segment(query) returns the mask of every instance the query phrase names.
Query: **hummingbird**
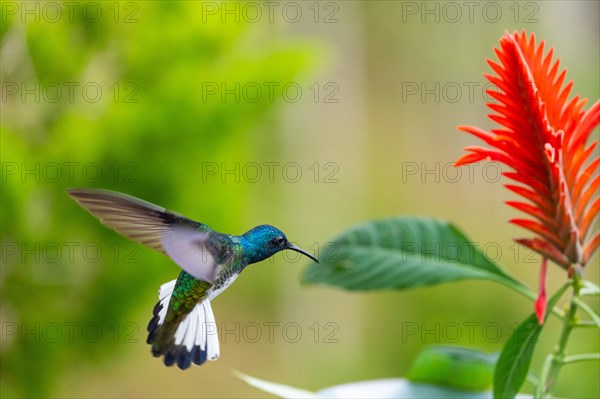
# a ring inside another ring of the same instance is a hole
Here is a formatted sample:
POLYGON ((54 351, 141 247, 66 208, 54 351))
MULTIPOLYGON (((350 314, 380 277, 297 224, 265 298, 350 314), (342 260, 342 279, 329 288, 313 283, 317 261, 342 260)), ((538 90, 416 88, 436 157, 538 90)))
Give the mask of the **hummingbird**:
POLYGON ((219 342, 211 301, 232 284, 239 275, 248 265, 262 261, 283 250, 297 251, 318 263, 318 259, 308 252, 290 242, 284 233, 270 225, 258 225, 240 236, 220 233, 199 222, 130 195, 102 189, 68 189, 68 194, 82 207, 98 219, 103 224, 133 241, 149 247, 170 257, 182 270, 177 278, 160 286, 159 299, 147 328, 148 334, 147 343, 151 345, 151 352, 156 357, 164 356, 164 363, 167 367, 175 364, 182 370, 189 368, 191 364, 201 365, 207 360, 216 361, 220 355, 219 342))

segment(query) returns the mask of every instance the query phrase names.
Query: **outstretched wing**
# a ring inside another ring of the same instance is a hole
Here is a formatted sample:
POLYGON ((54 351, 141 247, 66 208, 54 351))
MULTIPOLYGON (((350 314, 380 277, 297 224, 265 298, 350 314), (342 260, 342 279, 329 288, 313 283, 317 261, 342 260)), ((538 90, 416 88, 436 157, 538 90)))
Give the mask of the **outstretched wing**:
POLYGON ((140 243, 156 250, 170 257, 186 272, 198 279, 213 283, 217 267, 215 255, 207 244, 211 230, 205 225, 143 200, 124 194, 102 189, 68 189, 68 194, 81 206, 106 225, 135 242, 140 243))

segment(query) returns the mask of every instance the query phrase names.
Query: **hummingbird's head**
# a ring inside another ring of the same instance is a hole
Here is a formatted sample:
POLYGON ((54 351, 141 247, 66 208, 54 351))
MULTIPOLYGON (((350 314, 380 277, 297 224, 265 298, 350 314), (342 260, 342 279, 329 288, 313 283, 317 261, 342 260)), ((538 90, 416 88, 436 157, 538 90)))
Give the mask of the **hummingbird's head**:
POLYGON ((270 225, 260 225, 248 231, 242 236, 245 240, 244 250, 249 256, 249 263, 255 263, 266 259, 280 251, 287 249, 293 250, 306 256, 318 263, 318 261, 313 255, 290 242, 282 231, 270 225))

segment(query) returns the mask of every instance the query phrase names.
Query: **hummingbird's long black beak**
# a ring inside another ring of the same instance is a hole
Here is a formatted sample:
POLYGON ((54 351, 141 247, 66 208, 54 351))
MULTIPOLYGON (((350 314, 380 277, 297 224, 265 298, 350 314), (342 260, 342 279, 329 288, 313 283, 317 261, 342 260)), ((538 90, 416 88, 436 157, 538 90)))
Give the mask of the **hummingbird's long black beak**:
POLYGON ((288 242, 287 247, 287 249, 293 250, 302 254, 308 257, 317 263, 319 263, 318 259, 308 252, 290 242, 288 242))

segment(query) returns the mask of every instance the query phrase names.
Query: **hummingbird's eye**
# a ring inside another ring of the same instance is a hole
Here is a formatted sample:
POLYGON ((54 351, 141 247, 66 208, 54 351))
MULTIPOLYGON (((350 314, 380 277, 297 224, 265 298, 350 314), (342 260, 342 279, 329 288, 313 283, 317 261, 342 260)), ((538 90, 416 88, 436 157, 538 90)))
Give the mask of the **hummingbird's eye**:
POLYGON ((275 241, 278 246, 281 246, 285 244, 285 238, 283 236, 279 236, 275 238, 275 241))

